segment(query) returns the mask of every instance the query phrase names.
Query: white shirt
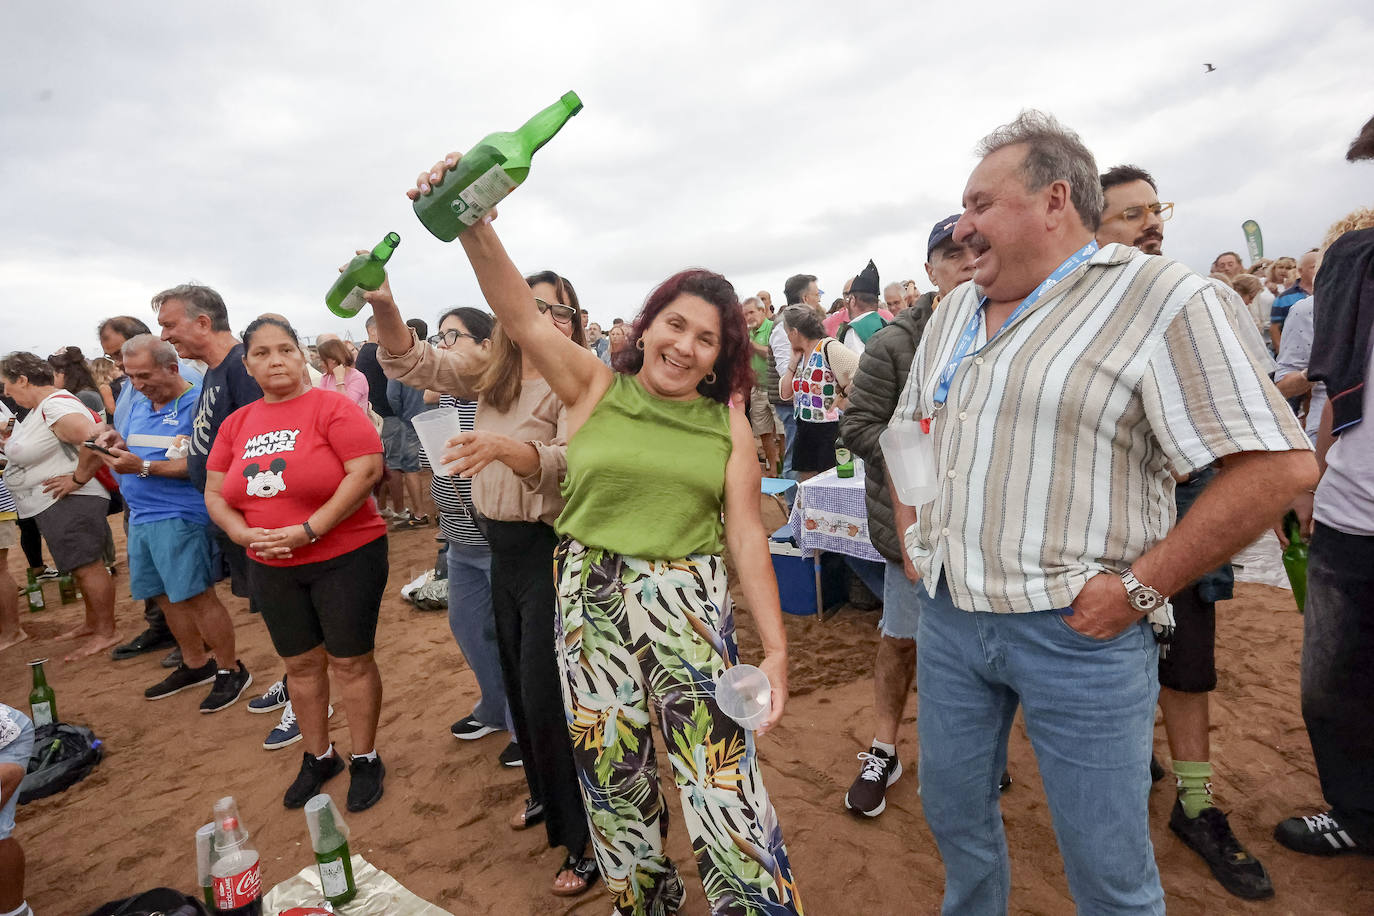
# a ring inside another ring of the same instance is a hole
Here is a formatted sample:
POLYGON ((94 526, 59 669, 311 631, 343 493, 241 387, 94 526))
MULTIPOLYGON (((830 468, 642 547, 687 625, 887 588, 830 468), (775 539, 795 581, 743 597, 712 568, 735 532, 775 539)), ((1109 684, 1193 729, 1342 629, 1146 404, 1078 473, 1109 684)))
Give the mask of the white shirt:
MULTIPOLYGON (((74 396, 62 389, 42 401, 17 424, 4 449, 9 462, 5 472, 5 481, 15 500, 19 517, 26 518, 36 516, 57 502, 43 490, 43 482, 51 477, 72 473, 77 468, 78 454, 73 447, 64 445, 51 430, 51 426, 64 416, 78 414, 91 418, 90 410, 74 396)), ((100 483, 93 478, 73 492, 77 494, 108 497, 108 493, 100 483)))
MULTIPOLYGON (((1287 376, 1303 372, 1308 368, 1313 340, 1314 298, 1309 296, 1294 304, 1290 309, 1284 324, 1276 370, 1275 380, 1280 381, 1287 376)), ((1317 382, 1312 386, 1305 424, 1305 430, 1310 438, 1315 441, 1327 395, 1325 383, 1317 382)))

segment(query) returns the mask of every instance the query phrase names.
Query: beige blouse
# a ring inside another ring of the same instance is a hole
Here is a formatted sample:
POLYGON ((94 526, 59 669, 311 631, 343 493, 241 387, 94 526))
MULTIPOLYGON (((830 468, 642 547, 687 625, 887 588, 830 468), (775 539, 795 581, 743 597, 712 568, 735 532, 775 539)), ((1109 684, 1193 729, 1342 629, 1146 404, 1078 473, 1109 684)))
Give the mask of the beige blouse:
POLYGON ((539 468, 529 477, 520 477, 501 462, 492 462, 474 477, 472 491, 474 507, 484 517, 501 521, 541 521, 552 525, 565 505, 559 488, 566 473, 566 409, 542 377, 522 380, 520 397, 505 411, 500 411, 478 395, 472 387, 485 364, 471 363, 452 351, 442 351, 419 341, 412 330, 412 344, 408 353, 398 356, 378 345, 377 357, 387 376, 418 388, 428 388, 478 402, 474 429, 501 434, 533 445, 539 456, 539 468))

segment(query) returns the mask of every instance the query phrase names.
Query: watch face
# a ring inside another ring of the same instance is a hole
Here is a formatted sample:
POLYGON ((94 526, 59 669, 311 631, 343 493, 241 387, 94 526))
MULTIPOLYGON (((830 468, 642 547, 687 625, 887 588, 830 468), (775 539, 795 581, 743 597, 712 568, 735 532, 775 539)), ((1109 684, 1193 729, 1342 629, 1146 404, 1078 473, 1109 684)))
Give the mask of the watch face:
POLYGON ((1131 603, 1137 610, 1146 612, 1151 611, 1160 603, 1160 595, 1155 591, 1147 587, 1144 587, 1132 593, 1130 597, 1131 603))

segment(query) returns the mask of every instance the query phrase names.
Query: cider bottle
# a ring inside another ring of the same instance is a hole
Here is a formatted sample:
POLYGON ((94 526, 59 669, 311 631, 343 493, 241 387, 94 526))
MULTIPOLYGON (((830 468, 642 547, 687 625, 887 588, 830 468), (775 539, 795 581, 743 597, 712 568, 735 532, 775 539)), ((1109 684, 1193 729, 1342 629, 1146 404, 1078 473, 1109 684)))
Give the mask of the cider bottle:
POLYGON ((347 840, 348 830, 329 795, 321 792, 305 804, 305 814, 320 877, 323 895, 332 906, 339 906, 352 900, 357 892, 351 864, 351 856, 347 840))
POLYGON ((852 478, 855 473, 855 468, 852 453, 844 444, 842 437, 837 436, 835 449, 836 459, 836 475, 841 478, 852 478))
POLYGON ((48 660, 44 658, 28 662, 33 671, 33 686, 29 696, 32 720, 35 728, 58 721, 54 690, 48 685, 42 666, 48 660))
POLYGON ((386 279, 385 265, 399 244, 400 238, 397 233, 391 232, 369 253, 355 256, 329 289, 325 298, 327 307, 336 315, 342 318, 352 318, 365 306, 364 292, 377 290, 386 279))
POLYGON ((27 572, 27 582, 24 589, 30 613, 35 613, 45 609, 45 602, 41 582, 37 577, 37 572, 41 571, 30 567, 27 572))

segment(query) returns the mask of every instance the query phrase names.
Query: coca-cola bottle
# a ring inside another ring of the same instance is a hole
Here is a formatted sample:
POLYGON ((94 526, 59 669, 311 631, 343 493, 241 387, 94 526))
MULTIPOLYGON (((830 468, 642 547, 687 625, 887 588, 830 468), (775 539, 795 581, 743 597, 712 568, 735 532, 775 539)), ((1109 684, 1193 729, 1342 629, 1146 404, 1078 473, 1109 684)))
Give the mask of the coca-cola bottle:
POLYGON ((223 797, 214 806, 214 836, 211 851, 211 875, 214 898, 214 912, 223 916, 262 916, 261 876, 258 853, 249 841, 249 834, 240 824, 236 803, 233 797, 223 797))

